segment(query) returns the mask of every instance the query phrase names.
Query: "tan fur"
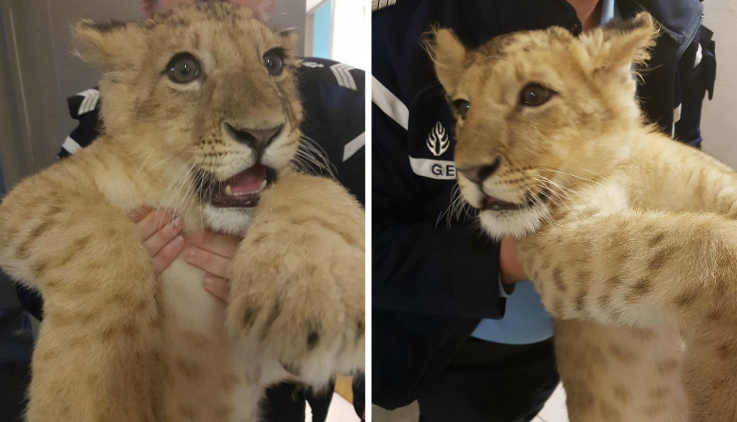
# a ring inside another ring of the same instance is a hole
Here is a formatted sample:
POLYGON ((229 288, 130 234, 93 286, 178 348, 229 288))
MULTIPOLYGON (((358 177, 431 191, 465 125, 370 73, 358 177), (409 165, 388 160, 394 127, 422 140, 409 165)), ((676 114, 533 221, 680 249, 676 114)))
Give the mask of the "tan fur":
POLYGON ((458 181, 466 201, 481 209, 486 195, 523 206, 522 210, 480 211, 481 224, 492 236, 515 234, 522 266, 534 282, 547 310, 556 318, 556 345, 559 370, 568 395, 569 418, 574 422, 620 421, 625 422, 720 422, 737 420, 737 227, 737 173, 707 155, 672 140, 644 123, 634 95, 635 85, 630 65, 645 60, 656 31, 651 16, 644 14, 618 28, 598 29, 576 38, 560 28, 501 36, 473 51, 467 51, 449 30, 439 30, 430 46, 438 75, 451 101, 464 98, 471 106, 465 119, 458 119, 455 161, 458 170, 500 161, 498 169, 478 184, 461 174, 458 181), (535 108, 519 103, 520 89, 534 82, 556 91, 549 101, 535 108))
POLYGON ((145 22, 106 26, 83 22, 74 32, 80 55, 104 69, 101 87, 105 131, 93 145, 21 183, 0 204, 0 265, 15 279, 41 291, 45 300, 44 317, 33 359, 33 373, 27 417, 30 422, 155 421, 257 421, 257 403, 265 386, 289 378, 320 388, 337 372, 349 372, 363 367, 364 253, 363 211, 354 199, 332 180, 293 173, 289 166, 298 144, 301 110, 293 76, 292 36, 273 33, 247 10, 224 4, 188 6, 145 22), (202 272, 186 264, 181 256, 158 278, 126 212, 141 206, 164 207, 183 215, 186 232, 208 229, 246 236, 231 266, 231 293, 227 307, 201 288, 202 272), (278 171, 278 181, 264 192, 260 203, 255 209, 216 208, 195 192, 203 173, 221 181, 251 166, 257 160, 254 150, 236 142, 222 129, 224 122, 255 128, 286 124, 283 132, 268 147, 260 161, 278 171), (202 60, 205 79, 194 86, 176 86, 161 72, 171 57, 186 50, 202 60), (281 76, 270 76, 259 58, 275 46, 287 50, 286 70, 281 76))

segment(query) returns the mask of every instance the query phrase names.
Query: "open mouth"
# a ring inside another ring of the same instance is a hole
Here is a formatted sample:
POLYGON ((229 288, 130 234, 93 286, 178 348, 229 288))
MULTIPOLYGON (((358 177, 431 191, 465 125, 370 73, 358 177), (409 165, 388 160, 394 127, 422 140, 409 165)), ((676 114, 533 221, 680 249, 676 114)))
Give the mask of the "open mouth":
POLYGON ((530 208, 537 204, 544 203, 549 197, 549 190, 547 187, 543 187, 542 191, 536 195, 528 193, 527 197, 529 198, 527 202, 522 204, 507 202, 485 194, 482 206, 482 211, 490 210, 493 211, 507 211, 520 210, 530 208))
POLYGON ((519 204, 503 201, 488 195, 483 198, 485 199, 483 200, 482 210, 490 210, 494 211, 511 210, 519 210, 525 208, 527 208, 527 204, 519 204))
POLYGON ((270 186, 276 180, 276 172, 272 169, 261 164, 257 164, 223 181, 217 181, 211 176, 201 175, 199 185, 202 186, 200 193, 203 202, 207 202, 216 207, 248 208, 256 206, 260 199, 260 194, 270 186))

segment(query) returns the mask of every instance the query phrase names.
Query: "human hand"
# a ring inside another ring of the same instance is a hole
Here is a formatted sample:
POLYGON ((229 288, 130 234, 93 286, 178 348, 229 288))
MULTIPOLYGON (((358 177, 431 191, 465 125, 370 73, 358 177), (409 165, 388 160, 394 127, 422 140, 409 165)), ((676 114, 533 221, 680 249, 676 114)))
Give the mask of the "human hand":
POLYGON ((499 273, 501 281, 506 284, 512 284, 519 281, 527 280, 528 278, 525 274, 519 261, 516 252, 515 241, 513 237, 507 235, 502 240, 500 250, 499 269, 499 273))
POLYGON ((135 210, 129 214, 129 218, 135 223, 137 232, 143 241, 144 247, 151 258, 156 274, 159 275, 172 264, 182 251, 185 245, 184 237, 180 234, 184 226, 184 220, 180 217, 173 218, 172 213, 161 209, 153 210, 144 207, 135 210), (170 222, 164 226, 164 222, 170 222))
POLYGON ((242 239, 235 237, 209 232, 199 232, 188 236, 188 245, 184 254, 185 261, 194 266, 201 269, 207 273, 204 278, 203 285, 206 291, 223 301, 227 300, 229 292, 229 281, 226 277, 229 266, 242 239))

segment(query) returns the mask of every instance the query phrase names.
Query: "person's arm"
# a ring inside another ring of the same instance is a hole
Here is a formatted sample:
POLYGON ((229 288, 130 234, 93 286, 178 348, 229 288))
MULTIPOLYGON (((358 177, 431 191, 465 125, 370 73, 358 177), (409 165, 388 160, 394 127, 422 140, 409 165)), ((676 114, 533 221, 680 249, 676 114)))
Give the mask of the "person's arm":
POLYGON ((101 128, 100 109, 100 94, 98 88, 92 88, 79 93, 67 99, 70 117, 78 121, 78 125, 64 141, 57 156, 57 160, 66 158, 91 144, 98 136, 101 128))
POLYGON ((716 75, 716 69, 715 44, 712 31, 701 25, 699 35, 686 50, 682 57, 678 68, 674 93, 677 105, 674 111, 674 138, 689 145, 700 149, 703 141, 700 126, 701 122, 703 102, 707 99, 712 100, 716 75))
MULTIPOLYGON (((437 227, 434 223, 422 221, 419 217, 426 202, 435 198, 425 198, 413 180, 416 176, 409 169, 407 149, 408 134, 405 128, 375 104, 372 111, 373 147, 372 201, 373 205, 372 229, 373 233, 373 307, 423 313, 484 318, 499 318, 503 316, 505 300, 500 296, 498 279, 499 244, 491 241, 475 226, 458 224, 447 227, 437 227)), ((390 68, 374 59, 374 75, 378 80, 391 81, 390 68)), ((397 88, 387 87, 390 92, 398 92, 397 88)))
POLYGON ((499 318, 503 317, 504 301, 500 296, 498 280, 499 245, 483 238, 475 227, 458 225, 450 227, 438 228, 431 224, 403 222, 387 215, 379 216, 382 199, 374 198, 373 245, 373 306, 383 308, 423 313, 486 318, 499 318))
POLYGON ((345 64, 318 58, 304 58, 298 70, 300 95, 306 117, 300 126, 302 133, 300 150, 297 154, 296 160, 302 163, 301 167, 309 174, 328 174, 324 166, 330 166, 337 181, 347 189, 364 205, 365 199, 365 113, 364 71, 345 64), (326 157, 330 164, 324 162, 326 157))

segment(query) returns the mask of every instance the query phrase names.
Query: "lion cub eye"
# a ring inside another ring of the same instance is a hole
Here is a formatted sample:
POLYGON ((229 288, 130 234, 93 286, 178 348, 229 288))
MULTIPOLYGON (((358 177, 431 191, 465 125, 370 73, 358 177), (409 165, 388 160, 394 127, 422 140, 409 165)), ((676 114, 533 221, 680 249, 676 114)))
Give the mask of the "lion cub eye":
POLYGON ((552 95, 552 91, 536 83, 530 83, 523 88, 520 95, 520 103, 527 106, 534 107, 542 105, 550 99, 552 95))
POLYGON ((465 119, 470 108, 470 103, 466 100, 457 100, 453 102, 453 104, 462 119, 465 119))
POLYGON ((280 48, 275 48, 265 53, 263 57, 264 64, 270 75, 274 76, 278 76, 283 72, 284 64, 283 62, 284 58, 284 50, 280 48))
POLYGON ((201 72, 201 67, 199 61, 192 55, 188 53, 179 53, 172 58, 166 68, 165 72, 173 82, 183 84, 191 82, 197 78, 201 72))

